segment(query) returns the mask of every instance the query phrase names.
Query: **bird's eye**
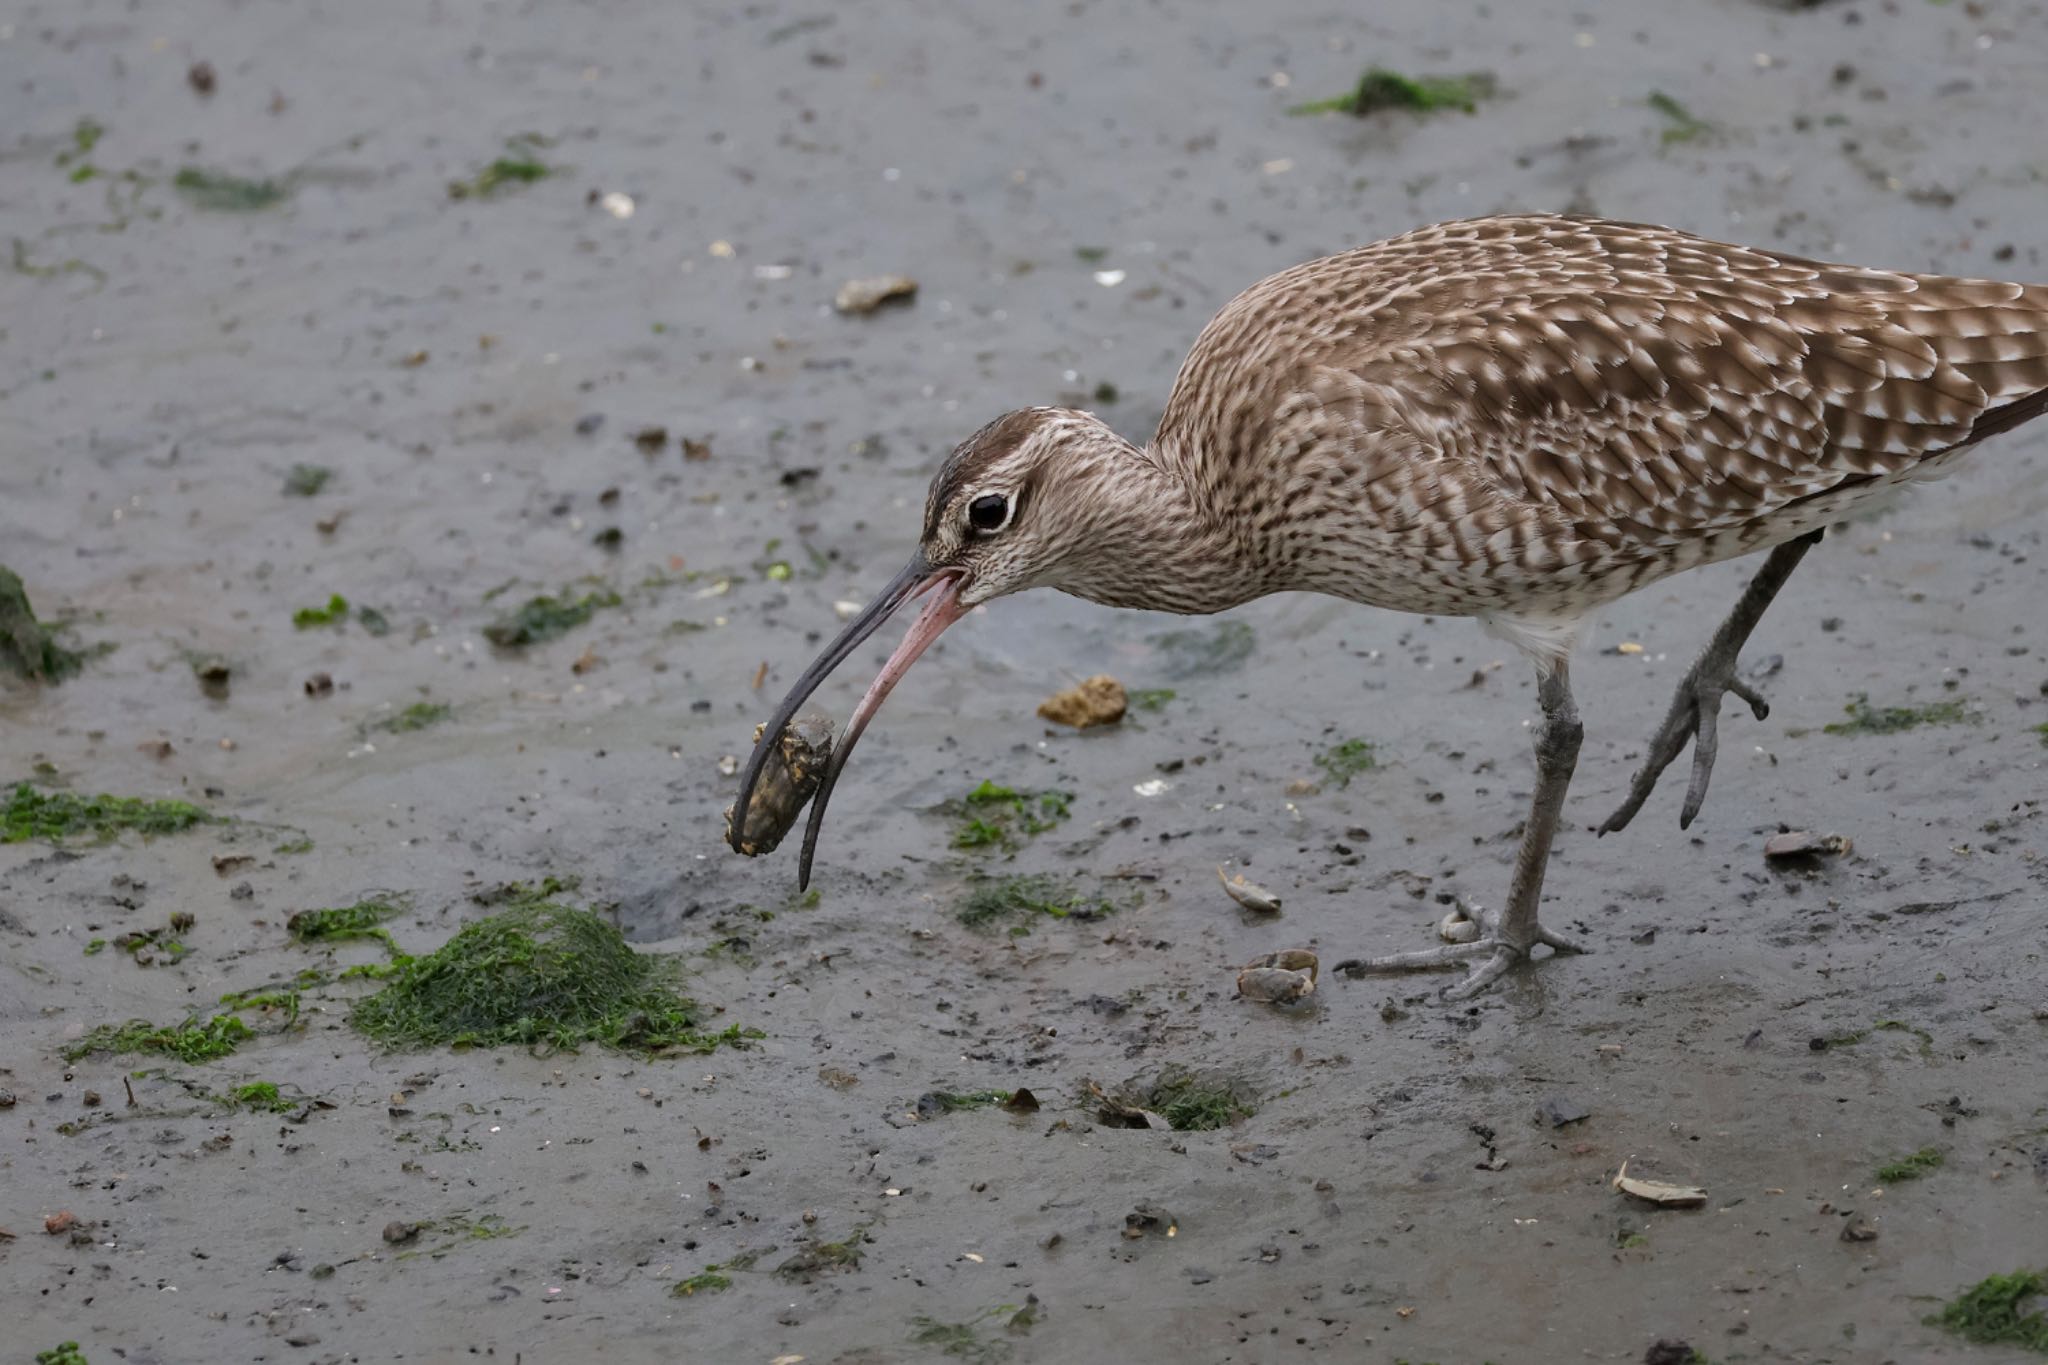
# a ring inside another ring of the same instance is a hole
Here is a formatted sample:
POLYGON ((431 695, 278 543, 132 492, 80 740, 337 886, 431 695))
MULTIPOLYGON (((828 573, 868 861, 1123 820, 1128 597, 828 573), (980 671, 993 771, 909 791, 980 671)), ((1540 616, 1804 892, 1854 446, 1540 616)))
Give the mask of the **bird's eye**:
POLYGON ((1002 529, 1010 521, 1011 505, 1009 497, 998 492, 977 496, 968 506, 967 513, 970 527, 979 532, 994 532, 1002 529))

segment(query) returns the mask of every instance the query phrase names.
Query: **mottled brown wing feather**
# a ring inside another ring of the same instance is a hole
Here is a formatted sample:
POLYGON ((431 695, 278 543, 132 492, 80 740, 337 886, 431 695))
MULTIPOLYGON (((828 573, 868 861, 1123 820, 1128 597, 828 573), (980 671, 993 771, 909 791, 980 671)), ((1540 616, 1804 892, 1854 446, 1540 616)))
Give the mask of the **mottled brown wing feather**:
POLYGON ((1274 466, 1330 467, 1332 443, 1350 446, 1335 462, 1362 482, 1399 484, 1403 505, 1455 506, 1481 533, 1445 549, 1524 559, 1531 543, 1546 557, 1641 559, 1705 538, 1748 549, 1817 524, 1840 492, 1928 472, 1938 457, 2039 413, 2048 402, 2048 288, 1845 267, 1708 241, 1660 227, 1530 215, 1441 225, 1290 270, 1256 285, 1225 308, 1196 343, 1169 403, 1157 445, 1190 452, 1212 497, 1262 500, 1253 475, 1271 480, 1274 466))

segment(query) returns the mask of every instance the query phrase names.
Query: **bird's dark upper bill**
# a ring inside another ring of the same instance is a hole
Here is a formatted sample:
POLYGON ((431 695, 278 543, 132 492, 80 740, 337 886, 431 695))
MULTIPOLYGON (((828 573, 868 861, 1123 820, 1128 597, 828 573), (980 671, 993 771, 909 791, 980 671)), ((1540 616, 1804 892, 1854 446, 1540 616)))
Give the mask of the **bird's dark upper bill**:
MULTIPOLYGON (((932 592, 919 616, 861 699, 829 761, 809 816, 799 863, 799 889, 808 888, 815 845, 829 798, 839 775, 865 727, 894 686, 935 639, 966 612, 958 598, 965 579, 957 569, 931 570, 920 553, 859 613, 803 673, 767 723, 744 772, 735 809, 744 814, 765 763, 778 744, 783 729, 810 696, 854 650, 885 623, 904 602, 932 592)), ((736 819, 731 832, 732 846, 738 851, 744 819, 736 819)))

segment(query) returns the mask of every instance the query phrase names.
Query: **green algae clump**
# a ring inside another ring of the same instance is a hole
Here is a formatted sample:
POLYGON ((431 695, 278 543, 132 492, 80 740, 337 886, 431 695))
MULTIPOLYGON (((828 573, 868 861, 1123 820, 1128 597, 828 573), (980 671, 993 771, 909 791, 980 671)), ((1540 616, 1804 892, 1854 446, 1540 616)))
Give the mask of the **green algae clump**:
POLYGON ((397 1049, 518 1044, 569 1051, 590 1042, 642 1054, 710 1050, 722 1042, 739 1042, 738 1026, 710 1035, 698 1029, 699 1009, 674 988, 674 967, 670 959, 637 953, 618 931, 590 911, 527 895, 500 912, 468 925, 434 953, 397 962, 383 989, 355 1004, 349 1022, 373 1041, 397 1049))
POLYGON ((731 1288, 733 1283, 731 1277, 723 1272, 719 1265, 715 1264, 707 1267, 704 1271, 673 1284, 670 1292, 673 1297, 685 1298, 701 1293, 720 1292, 731 1288))
POLYGON ((287 921, 287 930, 293 939, 303 944, 367 939, 381 942, 396 958, 403 955, 383 922, 401 913, 405 906, 399 898, 370 897, 350 906, 304 910, 292 914, 287 921))
POLYGON ((1172 1066, 1151 1087, 1144 1107, 1157 1112, 1177 1131, 1212 1131, 1253 1115, 1257 1110, 1234 1086, 1198 1076, 1182 1067, 1172 1066))
POLYGON ((1922 1319, 1928 1325, 1942 1327, 1979 1344, 2013 1343, 2048 1356, 2048 1296, 2048 1275, 2032 1271, 2018 1271, 2008 1275, 1991 1275, 1944 1306, 1941 1313, 1922 1319), (2020 1307, 2034 1298, 2042 1301, 2032 1312, 2021 1314, 2020 1307))
POLYGON ((32 609, 22 579, 11 570, 0 566, 0 663, 33 682, 59 682, 77 673, 83 666, 85 655, 58 645, 53 631, 39 622, 32 609))
POLYGON ((1023 919, 1035 914, 1058 920, 1094 921, 1114 912, 1116 907, 1105 899, 1091 899, 1078 893, 1071 885, 1046 875, 1024 875, 976 880, 956 913, 960 922, 972 928, 982 928, 1003 920, 1023 919))
POLYGON ((253 212, 272 207, 289 198, 292 188, 290 180, 254 179, 187 165, 176 173, 172 181, 174 189, 196 207, 205 210, 228 212, 253 212))
POLYGON ((1465 75, 1410 75, 1374 66, 1363 73, 1353 90, 1337 97, 1300 104, 1287 111, 1294 115, 1342 113, 1363 117, 1388 109, 1403 109, 1425 114, 1446 110, 1474 113, 1479 102, 1495 94, 1496 82, 1489 72, 1465 75))
POLYGON ((94 1053, 124 1054, 153 1053, 166 1055, 188 1064, 198 1064, 230 1055, 244 1042, 256 1036, 255 1030, 234 1014, 223 1013, 203 1022, 191 1019, 174 1026, 159 1026, 144 1020, 132 1020, 120 1026, 101 1025, 62 1051, 67 1063, 94 1053))
POLYGON ((996 845, 1013 851, 1020 837, 1035 837, 1067 819, 1073 794, 1056 790, 1020 791, 985 780, 965 796, 963 805, 952 808, 967 816, 952 839, 956 848, 972 848, 996 845))
POLYGON ((1844 707, 1849 719, 1823 725, 1823 732, 1832 735, 1888 735, 1911 730, 1924 725, 1947 725, 1970 722, 1972 718, 1965 702, 1953 699, 1924 704, 1871 706, 1867 694, 1859 693, 1844 707))
POLYGON ((289 1113, 303 1101, 282 1093, 279 1086, 274 1082, 258 1081, 237 1086, 224 1093, 211 1096, 213 1102, 231 1110, 244 1109, 274 1113, 289 1113))
POLYGON ((489 198, 508 188, 533 184, 553 174, 555 169, 537 158, 534 153, 548 145, 548 140, 534 134, 524 134, 508 140, 506 154, 497 158, 469 179, 449 182, 448 193, 451 199, 489 198))
POLYGON ((1675 98, 1661 91, 1652 91, 1646 100, 1647 106, 1669 121, 1661 135, 1661 143, 1669 145, 1691 141, 1712 130, 1711 125, 1697 117, 1675 98))
POLYGON ((1927 1147, 1877 1168, 1873 1176, 1879 1184, 1894 1184, 1917 1179, 1944 1166, 1945 1156, 1939 1149, 1927 1147))
POLYGON ((1353 777, 1378 767, 1374 744, 1361 738, 1350 738, 1333 747, 1313 761, 1341 787, 1347 787, 1353 777))
POLYGON ((619 607, 623 601, 615 591, 592 591, 574 600, 567 594, 537 596, 487 626, 481 632, 494 646, 510 649, 552 640, 585 623, 600 609, 619 607))
POLYGON ((292 619, 295 629, 303 630, 344 623, 351 608, 348 600, 339 593, 330 594, 328 602, 321 606, 301 608, 294 612, 292 619))
POLYGON ((414 703, 390 716, 378 721, 372 728, 395 734, 412 733, 426 729, 441 722, 449 717, 453 709, 450 703, 423 702, 414 703))
POLYGON ((84 796, 64 791, 40 791, 25 782, 16 786, 4 807, 0 807, 0 845, 40 839, 59 841, 75 835, 88 835, 104 843, 123 831, 134 831, 148 836, 182 832, 198 825, 216 822, 217 817, 190 803, 174 800, 154 800, 106 795, 84 796))

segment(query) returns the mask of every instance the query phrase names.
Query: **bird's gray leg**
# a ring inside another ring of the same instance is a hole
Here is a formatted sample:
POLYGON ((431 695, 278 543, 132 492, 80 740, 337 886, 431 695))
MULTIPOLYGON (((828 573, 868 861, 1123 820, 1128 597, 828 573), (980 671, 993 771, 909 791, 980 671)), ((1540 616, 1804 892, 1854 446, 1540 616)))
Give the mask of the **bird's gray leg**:
POLYGON ((1465 979, 1444 992, 1445 999, 1462 1000, 1485 988, 1540 943, 1559 951, 1584 951, 1578 945, 1542 927, 1536 914, 1550 851, 1584 733, 1569 684, 1567 664, 1561 663, 1538 674, 1538 692, 1545 719, 1534 743, 1539 777, 1518 850, 1506 910, 1499 918, 1481 912, 1482 937, 1470 943, 1340 963, 1335 970, 1353 974, 1438 966, 1469 958, 1481 958, 1465 979))
POLYGON ((1623 829, 1641 808, 1662 774, 1683 750, 1687 740, 1696 737, 1693 768, 1679 822, 1681 829, 1688 828, 1703 803, 1716 758, 1718 710, 1723 694, 1732 692, 1747 703, 1758 721, 1768 718, 1769 707, 1761 696, 1735 676, 1738 654, 1773 599, 1807 551, 1822 538, 1823 531, 1815 531, 1775 548, 1678 686, 1673 702, 1657 732, 1652 736, 1645 762, 1633 779, 1626 801, 1597 830, 1602 835, 1623 829))

